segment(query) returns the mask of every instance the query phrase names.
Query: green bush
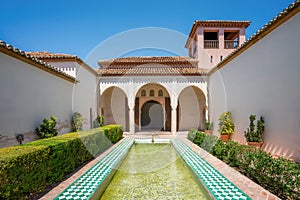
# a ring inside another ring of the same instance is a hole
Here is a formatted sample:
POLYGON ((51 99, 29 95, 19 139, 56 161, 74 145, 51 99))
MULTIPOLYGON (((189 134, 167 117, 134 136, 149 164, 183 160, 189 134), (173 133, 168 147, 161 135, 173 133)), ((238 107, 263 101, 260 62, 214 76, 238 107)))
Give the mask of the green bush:
POLYGON ((72 117, 71 125, 72 129, 73 132, 77 132, 82 130, 83 123, 83 119, 84 119, 82 115, 80 113, 76 112, 75 112, 72 117))
POLYGON ((199 131, 190 131, 188 137, 193 142, 223 161, 229 165, 236 168, 242 173, 262 186, 271 192, 284 199, 297 199, 300 195, 300 165, 284 158, 274 158, 269 154, 260 149, 250 146, 238 144, 237 142, 229 141, 224 143, 216 137, 212 135, 208 135, 199 131), (194 137, 189 136, 193 133, 194 137))
POLYGON ((94 128, 103 127, 104 125, 104 118, 105 117, 101 116, 98 115, 95 120, 94 119, 93 126, 94 128))
POLYGON ((101 128, 103 129, 106 136, 112 143, 116 143, 120 138, 122 138, 123 133, 123 129, 122 126, 111 125, 107 125, 104 127, 101 128))
POLYGON ((24 199, 28 198, 30 194, 41 192, 48 186, 54 183, 62 180, 64 176, 73 171, 85 162, 91 160, 93 156, 101 153, 113 144, 104 132, 105 132, 113 138, 114 142, 122 138, 122 131, 121 126, 117 125, 109 125, 111 126, 85 131, 65 134, 50 138, 38 140, 18 146, 14 146, 0 149, 0 199, 24 199))
POLYGON ((50 118, 49 120, 45 118, 40 126, 40 128, 37 127, 35 130, 35 132, 39 137, 39 138, 43 139, 44 138, 48 138, 56 136, 58 133, 56 129, 55 129, 57 117, 56 119, 54 116, 50 116, 50 118))
POLYGON ((191 129, 188 133, 187 138, 192 141, 193 141, 198 131, 197 129, 191 129))

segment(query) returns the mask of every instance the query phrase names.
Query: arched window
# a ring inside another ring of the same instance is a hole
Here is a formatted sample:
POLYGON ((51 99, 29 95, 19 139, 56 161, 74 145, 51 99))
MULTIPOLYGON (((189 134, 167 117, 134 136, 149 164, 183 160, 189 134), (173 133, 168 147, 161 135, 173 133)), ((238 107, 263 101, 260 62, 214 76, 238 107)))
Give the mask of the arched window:
POLYGON ((154 90, 150 90, 150 96, 154 96, 154 90))
POLYGON ((146 91, 144 90, 141 91, 141 96, 146 96, 146 91))
POLYGON ((158 96, 163 96, 163 91, 161 90, 158 91, 158 96))

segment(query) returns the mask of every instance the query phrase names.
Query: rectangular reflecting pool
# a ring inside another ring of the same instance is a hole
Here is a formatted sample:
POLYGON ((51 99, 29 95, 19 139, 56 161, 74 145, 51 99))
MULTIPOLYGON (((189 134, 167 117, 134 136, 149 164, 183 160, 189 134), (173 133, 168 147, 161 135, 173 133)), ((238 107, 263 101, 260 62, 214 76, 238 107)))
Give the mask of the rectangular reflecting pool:
POLYGON ((100 200, 111 199, 166 199, 211 199, 207 192, 197 180, 181 158, 177 155, 176 151, 171 144, 134 144, 129 151, 128 155, 122 163, 108 186, 101 197, 100 200))

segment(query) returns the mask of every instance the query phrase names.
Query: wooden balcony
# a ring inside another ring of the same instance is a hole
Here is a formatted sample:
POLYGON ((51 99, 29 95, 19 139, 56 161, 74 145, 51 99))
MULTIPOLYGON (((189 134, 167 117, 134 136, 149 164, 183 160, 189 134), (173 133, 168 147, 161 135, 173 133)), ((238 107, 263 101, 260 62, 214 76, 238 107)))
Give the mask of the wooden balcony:
POLYGON ((204 48, 209 49, 218 49, 219 47, 219 41, 217 40, 204 40, 204 48))
POLYGON ((224 48, 227 49, 234 49, 238 47, 239 46, 239 42, 237 41, 225 40, 224 43, 224 48))

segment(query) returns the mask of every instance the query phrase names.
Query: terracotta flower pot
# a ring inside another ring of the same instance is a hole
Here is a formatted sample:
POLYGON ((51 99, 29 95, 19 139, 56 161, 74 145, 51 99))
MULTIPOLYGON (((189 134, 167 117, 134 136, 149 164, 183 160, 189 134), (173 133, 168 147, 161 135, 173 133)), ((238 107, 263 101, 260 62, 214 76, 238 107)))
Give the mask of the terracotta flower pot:
POLYGON ((203 131, 207 134, 212 134, 212 130, 205 130, 203 131))
POLYGON ((223 142, 229 141, 227 140, 231 137, 228 135, 222 135, 221 133, 220 138, 223 142))
POLYGON ((260 148, 262 146, 263 142, 248 142, 246 143, 250 146, 254 146, 258 148, 260 148))

